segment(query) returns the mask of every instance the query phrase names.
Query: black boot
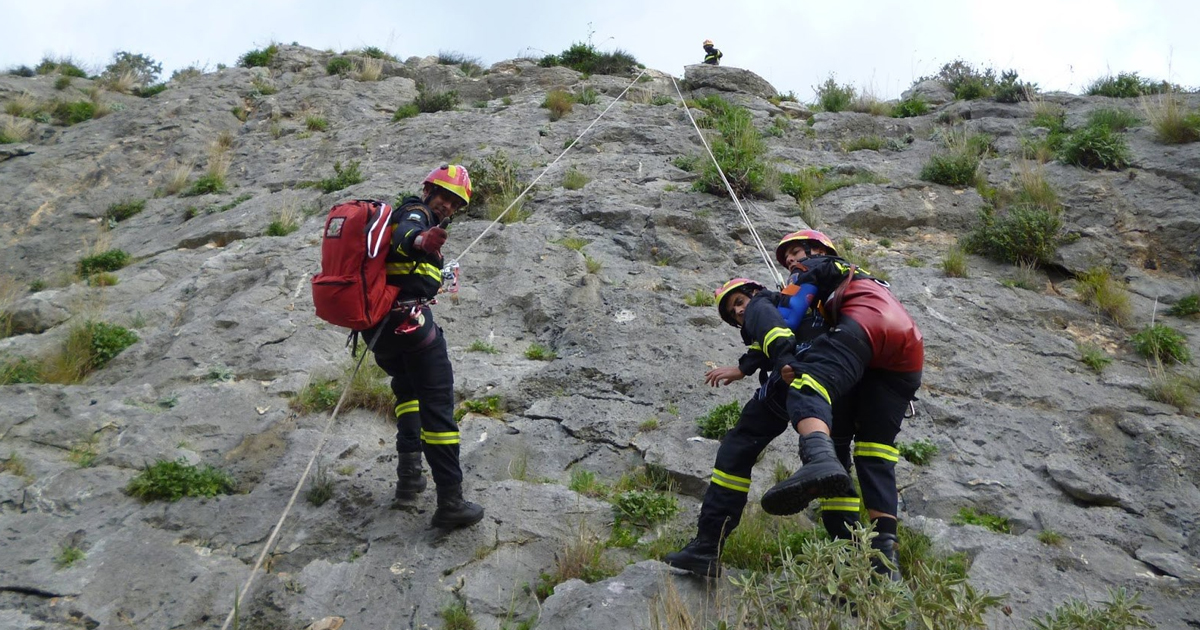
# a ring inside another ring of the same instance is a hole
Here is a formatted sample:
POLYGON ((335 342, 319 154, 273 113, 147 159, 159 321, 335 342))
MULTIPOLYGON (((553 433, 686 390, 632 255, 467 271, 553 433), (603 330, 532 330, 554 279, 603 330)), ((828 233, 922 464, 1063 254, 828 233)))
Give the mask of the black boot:
POLYGON ((399 453, 397 468, 398 481, 395 493, 395 500, 403 502, 410 502, 415 500, 427 487, 427 483, 422 471, 422 455, 420 451, 409 453, 399 453))
POLYGON ((896 548, 897 536, 889 533, 883 533, 876 536, 871 543, 872 548, 879 551, 890 563, 890 567, 877 557, 872 557, 872 564, 876 573, 885 576, 895 583, 903 580, 899 568, 896 548))
POLYGON ((761 501, 762 508, 770 515, 789 515, 801 512, 814 498, 848 496, 854 494, 851 478, 836 456, 832 439, 828 435, 818 432, 813 432, 800 438, 800 454, 803 464, 797 472, 787 479, 775 485, 764 494, 761 501))
POLYGON ((484 510, 481 506, 465 500, 462 495, 461 483, 450 486, 437 486, 437 508, 432 517, 432 526, 439 528, 452 528, 469 526, 479 522, 484 517, 484 510))
POLYGON ((666 555, 663 560, 667 564, 673 567, 685 570, 700 577, 716 578, 720 577, 721 571, 719 558, 720 546, 720 538, 700 531, 695 538, 680 550, 666 555))

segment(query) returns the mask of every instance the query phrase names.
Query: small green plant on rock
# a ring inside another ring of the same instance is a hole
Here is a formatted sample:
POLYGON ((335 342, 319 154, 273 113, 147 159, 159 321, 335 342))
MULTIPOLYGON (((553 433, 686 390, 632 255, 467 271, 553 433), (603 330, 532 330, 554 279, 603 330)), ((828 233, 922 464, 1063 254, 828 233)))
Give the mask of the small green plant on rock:
POLYGON ((489 396, 482 399, 474 400, 464 400, 456 411, 455 416, 456 421, 460 420, 467 413, 473 413, 491 417, 498 417, 503 415, 504 410, 499 396, 489 396))
POLYGON ((439 613, 443 620, 442 630, 476 630, 477 627, 476 622, 463 603, 456 603, 447 605, 439 613))
POLYGON ((1187 363, 1190 359, 1186 336, 1178 330, 1163 324, 1155 324, 1146 327, 1132 336, 1131 340, 1136 350, 1141 356, 1165 362, 1187 363))
POLYGON ((480 352, 488 354, 497 354, 500 352, 493 345, 477 339, 473 341, 467 349, 468 352, 480 352))
POLYGON ((192 465, 181 459, 174 461, 160 459, 146 468, 129 482, 126 488, 127 493, 144 501, 164 500, 173 502, 186 497, 212 497, 222 494, 231 494, 236 488, 236 482, 229 474, 209 465, 199 466, 192 465))
POLYGON ((663 492, 631 490, 622 493, 613 498, 613 507, 615 523, 619 525, 626 524, 642 527, 649 528, 669 520, 679 512, 679 506, 676 498, 663 492))
POLYGON ((132 258, 126 251, 118 249, 113 249, 82 258, 77 264, 77 269, 80 276, 86 277, 94 273, 116 271, 128 265, 132 258))
POLYGON ((697 424, 703 437, 711 439, 721 439, 731 429, 735 426, 740 418, 741 406, 738 402, 734 401, 715 407, 707 414, 697 420, 697 424))
POLYGON ((1038 533, 1037 539, 1042 543, 1051 546, 1061 546, 1065 539, 1061 533, 1051 529, 1044 529, 1038 533))
POLYGON ((356 184, 361 183, 364 179, 359 169, 360 163, 356 160, 348 162, 347 166, 343 167, 340 161, 334 163, 334 176, 321 180, 316 183, 316 187, 327 193, 335 192, 356 184))
POLYGON ((69 568, 77 562, 84 560, 86 556, 85 552, 80 548, 72 546, 63 546, 55 557, 54 562, 57 568, 62 569, 69 568))
POLYGON ((1080 360, 1096 373, 1100 373, 1114 360, 1101 348, 1093 344, 1083 343, 1078 345, 1079 350, 1081 355, 1080 360))
POLYGON ((574 100, 571 94, 563 90, 552 90, 547 95, 541 105, 541 107, 548 109, 550 113, 550 121, 557 121, 572 111, 574 100))
POLYGON ((956 246, 951 246, 947 252, 941 264, 943 272, 946 277, 959 278, 964 278, 968 277, 966 254, 962 249, 956 246))
POLYGON ((991 531, 998 533, 1011 534, 1011 523, 1008 518, 977 511, 973 508, 969 507, 962 507, 952 522, 957 525, 975 525, 983 527, 991 531))
POLYGON ((910 462, 916 465, 924 465, 929 463, 939 450, 936 444, 928 440, 921 439, 911 442, 901 442, 897 443, 897 447, 903 457, 910 462))
POLYGON ((1114 278, 1106 267, 1094 267, 1076 276, 1078 283, 1076 290, 1085 302, 1109 317, 1116 323, 1123 326, 1128 323, 1132 317, 1132 311, 1130 294, 1123 284, 1114 278))
POLYGON ((1153 623, 1141 614, 1151 609, 1139 602, 1140 594, 1136 593, 1131 595, 1123 588, 1108 591, 1109 601, 1093 606, 1084 601, 1073 599, 1059 606, 1053 612, 1032 621, 1035 630, 1075 630, 1079 629, 1100 630, 1124 630, 1130 628, 1146 628, 1155 627, 1153 623))
POLYGON ((144 210, 146 201, 144 199, 123 202, 110 205, 105 213, 104 218, 115 223, 123 221, 131 217, 136 215, 144 210))
POLYGON ((1131 157, 1127 144, 1120 133, 1100 124, 1092 124, 1072 132, 1064 139, 1058 152, 1058 157, 1065 163, 1087 168, 1119 170, 1129 165, 1131 157))
POLYGON ((333 481, 326 472, 323 466, 318 466, 317 471, 313 478, 309 489, 306 494, 306 498, 309 503, 315 507, 320 507, 334 496, 334 486, 333 481))
POLYGON ((237 65, 245 68, 256 67, 268 67, 278 52, 278 44, 272 43, 263 49, 258 49, 252 50, 242 55, 238 60, 237 65))
POLYGON ((568 190, 578 190, 584 187, 590 180, 585 174, 573 167, 565 173, 563 180, 563 187, 568 190))
POLYGON ((457 91, 448 91, 444 92, 432 91, 422 84, 418 84, 418 95, 414 102, 420 113, 432 113, 441 111, 454 110, 459 105, 460 101, 457 91))
POLYGON ((416 116, 421 112, 418 105, 414 103, 410 103, 399 107, 395 112, 393 116, 393 121, 397 121, 416 116))
POLYGON ((697 307, 710 307, 716 305, 715 296, 709 291, 702 288, 698 288, 686 296, 684 300, 688 306, 697 307))
POLYGON ((525 350, 525 357, 530 360, 551 361, 557 357, 556 353, 548 348, 540 344, 534 343, 525 350))
POLYGON ((1170 315, 1178 317, 1188 317, 1200 313, 1200 294, 1192 293, 1181 298, 1166 312, 1170 315))

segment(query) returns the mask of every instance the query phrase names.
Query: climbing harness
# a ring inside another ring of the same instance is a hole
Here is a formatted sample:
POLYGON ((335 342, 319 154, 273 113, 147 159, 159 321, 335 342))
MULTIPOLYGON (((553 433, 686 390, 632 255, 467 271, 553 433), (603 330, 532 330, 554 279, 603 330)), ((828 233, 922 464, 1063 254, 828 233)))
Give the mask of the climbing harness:
MULTIPOLYGON (((358 360, 326 425, 322 431, 320 439, 288 502, 253 567, 240 593, 236 595, 234 604, 221 628, 227 630, 234 619, 241 603, 246 596, 267 554, 274 545, 282 526, 326 441, 330 430, 347 396, 350 385, 358 372, 367 353, 365 351, 358 360)), ((443 283, 449 282, 449 286, 443 289, 446 293, 457 294, 460 284, 460 267, 459 262, 482 237, 499 222, 582 137, 612 108, 645 73, 644 68, 617 97, 510 203, 458 256, 448 261, 441 272, 443 283)), ((421 310, 426 306, 436 304, 434 297, 397 302, 388 316, 377 328, 367 346, 371 351, 380 334, 393 314, 404 314, 406 319, 397 326, 396 332, 404 334, 420 329, 421 310)))
POLYGON ((783 277, 774 267, 771 256, 768 252, 762 240, 723 171, 704 135, 701 131, 690 111, 675 78, 671 78, 682 106, 714 165, 726 189, 738 210, 740 215, 747 227, 753 242, 769 272, 770 276, 779 288, 783 288, 783 277))

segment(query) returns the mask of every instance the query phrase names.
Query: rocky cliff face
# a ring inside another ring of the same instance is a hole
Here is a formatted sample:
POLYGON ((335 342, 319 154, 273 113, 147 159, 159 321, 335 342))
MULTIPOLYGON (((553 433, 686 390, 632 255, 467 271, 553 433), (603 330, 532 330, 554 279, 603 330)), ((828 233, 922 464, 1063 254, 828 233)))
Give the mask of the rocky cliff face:
MULTIPOLYGON (((325 75, 329 54, 284 46, 270 68, 230 68, 182 82, 147 100, 105 93, 112 114, 66 128, 37 123, 28 142, 0 146, 0 268, 23 290, 5 305, 17 334, 0 341, 5 360, 46 355, 61 345, 73 322, 89 319, 130 326, 140 339, 80 385, 23 384, 0 387, 0 530, 0 625, 11 628, 219 628, 318 441, 327 416, 292 411, 289 397, 346 364, 343 334, 313 315, 307 282, 318 267, 323 211, 341 198, 379 197, 415 189, 432 165, 505 153, 528 182, 611 103, 630 80, 505 61, 479 79, 427 60, 385 64, 379 82, 325 75), (142 504, 122 490, 147 462, 175 458, 222 467, 238 478, 238 494, 142 504), (110 287, 69 280, 81 256, 111 247, 133 255, 110 287), (227 192, 188 197, 167 193, 181 165, 193 165, 192 179, 220 159, 228 160, 227 192), (458 91, 460 108, 393 121, 393 111, 416 98, 419 84, 458 91), (541 100, 551 88, 596 89, 599 99, 551 123, 541 100), (332 176, 334 163, 358 163, 364 181, 330 193, 303 184, 332 176), (300 230, 282 237, 265 236, 269 224, 289 212, 300 218, 300 230), (104 217, 111 205, 145 199, 143 211, 120 222, 104 217), (67 568, 55 558, 67 547, 86 554, 67 568)), ((347 628, 424 627, 449 603, 463 602, 484 629, 540 616, 535 627, 650 627, 647 607, 669 580, 652 561, 592 586, 569 581, 541 607, 526 591, 572 539, 609 530, 611 506, 566 488, 573 471, 588 470, 609 481, 648 462, 669 472, 686 507, 671 527, 690 532, 718 442, 697 437, 694 420, 718 404, 749 398, 748 380, 718 391, 703 387, 706 366, 732 364, 740 353, 738 337, 710 307, 688 307, 684 297, 738 275, 768 278, 729 199, 689 190, 697 175, 677 168, 674 158, 703 152, 667 75, 650 71, 543 179, 526 203, 529 218, 491 230, 462 261, 463 290, 434 307, 449 340, 461 401, 496 396, 503 414, 464 416, 462 450, 468 495, 488 509, 480 525, 446 535, 428 528, 432 491, 410 510, 388 509, 394 482, 394 429, 380 415, 359 409, 339 419, 320 459, 334 496, 322 506, 298 502, 242 616, 259 627, 297 628, 328 616, 346 617, 347 628), (568 166, 591 180, 576 190, 560 185, 568 166), (549 362, 525 358, 534 342, 557 353, 549 362), (564 246, 565 236, 587 240, 581 249, 564 246), (477 340, 498 353, 468 351, 477 340)), ((882 269, 926 335, 928 363, 916 416, 907 422, 901 440, 930 440, 939 452, 927 466, 901 461, 902 522, 931 536, 942 549, 969 553, 973 584, 1008 597, 1013 617, 1025 621, 1072 597, 1101 597, 1109 586, 1138 590, 1162 628, 1200 625, 1190 593, 1200 584, 1200 429, 1195 414, 1147 397, 1152 375, 1127 338, 1153 318, 1185 333, 1193 356, 1200 353, 1198 321, 1163 315, 1164 307, 1196 292, 1200 255, 1200 144, 1162 146, 1145 126, 1125 132, 1134 154, 1130 169, 1095 172, 1051 162, 1042 171, 1063 202, 1066 230, 1075 236, 1027 290, 1004 285, 1014 268, 972 256, 968 278, 945 277, 940 261, 978 219, 979 193, 924 182, 917 177, 949 120, 995 139, 982 168, 989 185, 1001 186, 1027 167, 1019 157, 1032 113, 1029 104, 955 102, 922 117, 895 119, 852 113, 817 113, 806 126, 801 107, 764 101, 775 89, 740 70, 704 68, 689 74, 690 97, 719 93, 751 110, 781 171, 824 165, 836 173, 872 173, 872 180, 815 199, 820 226, 882 269), (1122 329, 1078 299, 1074 274, 1096 265, 1112 267, 1132 292, 1132 317, 1122 329), (950 523, 963 506, 1011 519, 1011 535, 950 523), (1104 347, 1114 361, 1099 375, 1080 362, 1080 341, 1104 347), (844 142, 870 133, 886 140, 881 150, 842 151, 844 142), (1038 542, 1045 529, 1064 535, 1061 547, 1038 542)), ((751 218, 768 243, 803 225, 795 199, 781 195, 750 206, 751 218)), ((752 498, 770 486, 774 466, 798 466, 793 436, 772 445, 755 472, 752 498)), ((0 100, 55 95, 48 78, 0 77, 0 100)), ((445 251, 458 253, 490 223, 476 210, 455 222, 445 251)), ((1098 107, 1135 105, 1103 98, 1049 95, 1075 121, 1098 107)), ((683 596, 703 602, 705 586, 675 578, 683 596)))

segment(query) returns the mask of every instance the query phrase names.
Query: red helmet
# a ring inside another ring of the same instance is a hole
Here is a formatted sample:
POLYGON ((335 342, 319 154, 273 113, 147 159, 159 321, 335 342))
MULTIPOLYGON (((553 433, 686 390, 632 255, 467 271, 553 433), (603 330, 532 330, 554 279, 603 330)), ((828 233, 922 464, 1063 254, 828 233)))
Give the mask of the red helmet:
POLYGON ((819 231, 809 229, 805 229, 785 235, 776 247, 776 258, 780 264, 786 266, 786 253, 792 244, 801 243, 807 241, 814 241, 829 250, 835 256, 839 254, 831 239, 819 231))
POLYGON ((442 166, 434 170, 425 178, 424 183, 441 187, 463 200, 464 204, 469 204, 472 192, 472 186, 469 174, 466 168, 460 165, 451 164, 442 166))
POLYGON ((724 308, 724 300, 732 291, 739 290, 746 293, 749 289, 764 290, 765 286, 750 279, 738 277, 730 280, 724 284, 713 293, 716 300, 719 314, 723 321, 733 326, 738 326, 731 313, 724 308))

